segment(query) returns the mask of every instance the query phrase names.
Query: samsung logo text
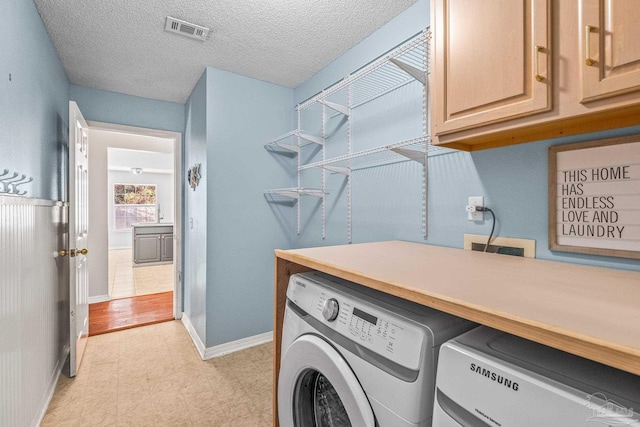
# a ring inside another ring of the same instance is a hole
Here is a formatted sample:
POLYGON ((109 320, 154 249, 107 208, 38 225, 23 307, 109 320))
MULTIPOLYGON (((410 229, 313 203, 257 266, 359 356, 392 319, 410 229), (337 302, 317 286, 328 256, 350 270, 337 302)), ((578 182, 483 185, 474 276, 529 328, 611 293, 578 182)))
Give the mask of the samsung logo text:
POLYGON ((481 366, 471 362, 470 367, 471 371, 475 372, 495 382, 513 390, 518 391, 519 387, 518 383, 507 378, 495 372, 493 372, 481 366))

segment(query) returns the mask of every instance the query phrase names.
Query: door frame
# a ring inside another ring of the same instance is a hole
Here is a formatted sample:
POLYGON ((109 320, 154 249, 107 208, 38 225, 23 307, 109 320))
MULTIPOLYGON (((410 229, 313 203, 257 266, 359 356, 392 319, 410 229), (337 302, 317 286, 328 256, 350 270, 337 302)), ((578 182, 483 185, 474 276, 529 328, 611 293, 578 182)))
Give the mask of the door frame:
POLYGON ((124 125, 93 121, 88 120, 87 123, 90 130, 96 130, 169 139, 173 139, 174 143, 174 210, 173 214, 174 224, 174 237, 173 248, 174 262, 173 317, 176 319, 182 319, 182 304, 183 300, 182 289, 182 262, 183 220, 182 216, 183 212, 183 167, 182 162, 183 144, 182 133, 178 132, 124 125))

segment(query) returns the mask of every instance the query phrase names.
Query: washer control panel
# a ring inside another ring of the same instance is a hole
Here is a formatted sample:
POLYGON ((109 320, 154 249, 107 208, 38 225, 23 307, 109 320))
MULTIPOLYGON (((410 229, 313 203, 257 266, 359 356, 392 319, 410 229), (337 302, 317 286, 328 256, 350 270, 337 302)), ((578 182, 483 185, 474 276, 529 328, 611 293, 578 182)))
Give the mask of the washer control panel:
POLYGON ((313 280, 298 276, 291 280, 287 292, 287 297, 304 311, 335 331, 374 352, 410 369, 418 369, 425 335, 424 329, 383 308, 343 291, 313 280))

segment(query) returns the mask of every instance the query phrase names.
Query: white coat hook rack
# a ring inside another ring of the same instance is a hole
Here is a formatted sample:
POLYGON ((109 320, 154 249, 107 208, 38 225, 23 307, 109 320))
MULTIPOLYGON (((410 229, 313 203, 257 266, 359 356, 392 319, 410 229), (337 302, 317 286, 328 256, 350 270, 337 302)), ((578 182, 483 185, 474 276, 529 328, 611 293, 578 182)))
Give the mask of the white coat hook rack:
POLYGON ((13 195, 24 196, 28 193, 26 190, 22 190, 17 187, 32 182, 33 178, 26 175, 16 172, 10 173, 9 169, 5 169, 0 172, 0 194, 8 194, 13 195))

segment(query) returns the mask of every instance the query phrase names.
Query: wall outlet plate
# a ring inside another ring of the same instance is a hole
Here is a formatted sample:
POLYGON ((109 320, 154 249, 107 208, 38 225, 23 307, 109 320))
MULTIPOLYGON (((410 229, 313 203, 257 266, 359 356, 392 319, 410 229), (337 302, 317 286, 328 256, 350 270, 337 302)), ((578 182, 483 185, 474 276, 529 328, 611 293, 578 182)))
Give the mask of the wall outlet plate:
POLYGON ((474 196, 468 198, 467 213, 468 211, 468 220, 473 221, 484 221, 484 211, 476 211, 474 208, 478 206, 483 206, 483 196, 474 196))

